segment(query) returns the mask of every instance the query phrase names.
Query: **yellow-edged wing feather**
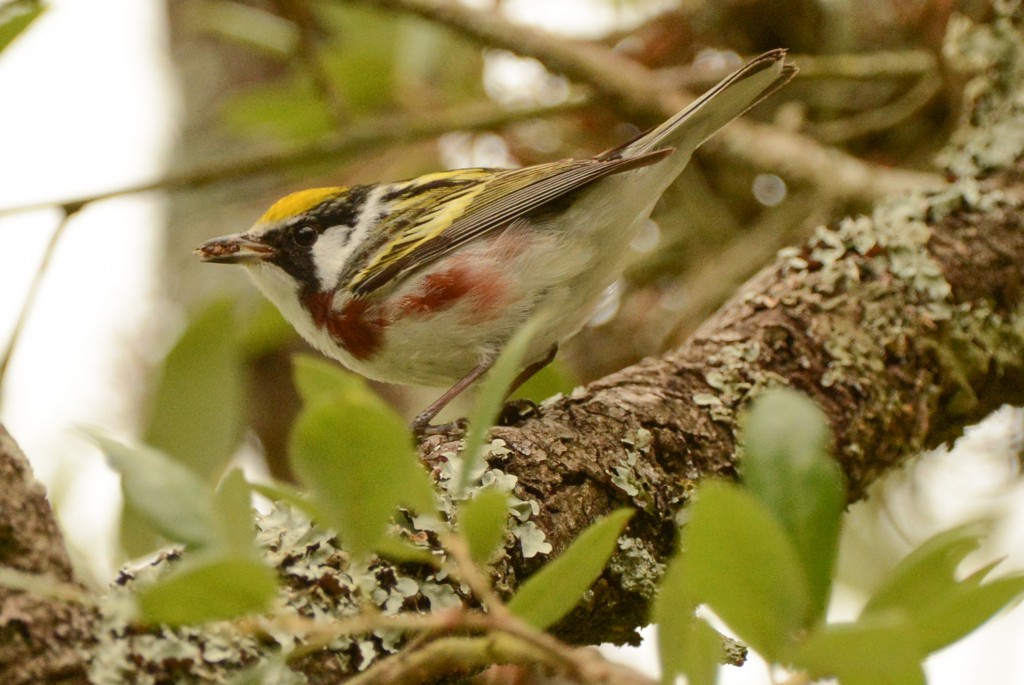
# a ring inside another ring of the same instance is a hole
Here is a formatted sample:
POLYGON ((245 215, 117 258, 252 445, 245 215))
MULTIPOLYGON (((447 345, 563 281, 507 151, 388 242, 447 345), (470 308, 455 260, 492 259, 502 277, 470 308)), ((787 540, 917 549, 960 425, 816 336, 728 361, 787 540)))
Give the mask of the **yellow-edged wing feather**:
POLYGON ((626 158, 568 160, 511 170, 466 169, 439 173, 392 185, 384 200, 392 204, 388 221, 394 231, 392 238, 367 258, 363 266, 348 282, 348 288, 357 295, 368 294, 398 277, 420 268, 472 240, 504 227, 546 204, 601 178, 658 162, 674 150, 670 148, 626 158))

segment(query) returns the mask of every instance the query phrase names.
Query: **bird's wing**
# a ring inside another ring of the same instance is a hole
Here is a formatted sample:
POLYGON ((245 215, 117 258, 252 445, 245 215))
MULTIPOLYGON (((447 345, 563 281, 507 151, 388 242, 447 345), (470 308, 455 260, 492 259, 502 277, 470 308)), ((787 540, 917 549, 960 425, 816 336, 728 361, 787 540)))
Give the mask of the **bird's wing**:
POLYGON ((656 163, 673 152, 671 148, 625 158, 566 160, 512 170, 465 169, 440 173, 392 184, 380 200, 391 207, 386 226, 391 229, 378 247, 361 259, 361 268, 347 280, 347 288, 356 295, 367 295, 397 278, 424 266, 477 238, 508 226, 510 222, 603 177, 656 163))

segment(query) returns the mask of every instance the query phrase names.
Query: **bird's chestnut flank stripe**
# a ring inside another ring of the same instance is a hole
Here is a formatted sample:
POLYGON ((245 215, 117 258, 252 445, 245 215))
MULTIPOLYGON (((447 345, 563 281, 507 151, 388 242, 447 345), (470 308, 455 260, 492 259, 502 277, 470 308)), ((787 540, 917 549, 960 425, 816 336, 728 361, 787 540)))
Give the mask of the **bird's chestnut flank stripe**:
POLYGON ((449 308, 465 298, 469 298, 470 308, 464 312, 463 319, 470 323, 486 321, 500 311, 506 292, 506 286, 501 276, 493 270, 476 268, 462 260, 449 269, 426 275, 418 291, 401 297, 397 303, 396 317, 413 316, 427 317, 449 308))
POLYGON ((359 361, 370 359, 381 347, 384 331, 388 323, 367 300, 359 298, 350 299, 340 311, 332 307, 333 292, 320 291, 309 297, 306 302, 306 306, 310 313, 317 328, 326 329, 333 340, 359 361))

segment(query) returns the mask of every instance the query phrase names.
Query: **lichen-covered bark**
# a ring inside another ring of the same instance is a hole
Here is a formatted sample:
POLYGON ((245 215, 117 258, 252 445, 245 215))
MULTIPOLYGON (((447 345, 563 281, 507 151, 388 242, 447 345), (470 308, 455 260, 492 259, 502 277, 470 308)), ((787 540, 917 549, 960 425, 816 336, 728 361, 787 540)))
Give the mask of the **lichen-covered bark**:
MULTIPOLYGON (((91 614, 80 606, 56 601, 0 586, 0 681, 6 685, 35 685, 39 683, 86 683, 84 658, 79 650, 91 640, 91 614)), ((5 484, 0 490, 0 567, 12 568, 25 573, 48 576, 57 581, 68 582, 73 580, 72 568, 64 542, 51 512, 44 488, 33 478, 28 463, 11 436, 0 425, 0 483, 5 484)))

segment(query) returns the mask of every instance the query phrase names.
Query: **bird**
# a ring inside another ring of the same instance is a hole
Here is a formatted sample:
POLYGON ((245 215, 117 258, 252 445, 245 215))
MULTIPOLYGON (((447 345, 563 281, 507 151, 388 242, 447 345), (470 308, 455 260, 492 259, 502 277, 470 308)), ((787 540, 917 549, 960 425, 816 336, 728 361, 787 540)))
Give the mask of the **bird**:
POLYGON ((299 190, 278 200, 246 231, 206 241, 194 250, 202 262, 243 265, 256 285, 311 346, 366 378, 405 385, 446 386, 447 390, 413 419, 411 426, 417 437, 444 429, 431 423, 441 409, 489 370, 514 333, 532 318, 538 319, 518 376, 509 387, 508 395, 553 359, 560 344, 583 328, 604 292, 623 272, 629 245, 646 222, 660 196, 685 167, 695 149, 709 137, 792 79, 797 67, 785 63, 786 50, 778 48, 754 58, 657 127, 595 157, 563 160, 512 169, 476 168, 449 170, 393 182, 299 190))

